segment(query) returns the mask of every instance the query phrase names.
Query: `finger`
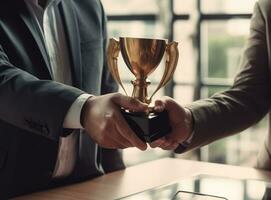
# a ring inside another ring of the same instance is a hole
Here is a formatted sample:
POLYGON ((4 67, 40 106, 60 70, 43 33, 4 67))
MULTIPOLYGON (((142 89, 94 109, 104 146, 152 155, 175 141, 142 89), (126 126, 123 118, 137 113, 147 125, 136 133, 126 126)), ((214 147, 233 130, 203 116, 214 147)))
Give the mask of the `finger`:
POLYGON ((177 126, 173 126, 172 130, 173 128, 172 132, 171 132, 166 136, 167 140, 171 142, 172 143, 179 143, 179 144, 186 140, 187 138, 186 134, 184 134, 183 129, 184 128, 180 125, 175 125, 177 126))
POLYGON ((153 142, 149 144, 151 148, 155 148, 158 147, 165 142, 165 138, 161 138, 159 139, 158 139, 153 142))
POLYGON ((167 147, 173 143, 167 140, 164 140, 163 143, 161 143, 158 147, 162 148, 163 149, 167 147))
POLYGON ((110 136, 112 139, 113 140, 119 145, 126 148, 133 147, 133 144, 128 140, 124 137, 122 135, 117 128, 115 124, 114 130, 115 128, 115 134, 113 134, 110 136))
POLYGON ((173 143, 163 148, 165 150, 174 150, 180 145, 177 143, 173 143))
POLYGON ((104 148, 113 149, 122 149, 127 148, 126 146, 119 143, 118 142, 116 139, 112 138, 107 138, 109 139, 104 139, 102 142, 98 140, 94 140, 96 139, 93 140, 100 146, 104 148))
POLYGON ((114 117, 112 113, 110 112, 107 114, 105 114, 105 121, 107 121, 107 123, 104 131, 103 131, 107 138, 104 138, 103 141, 107 143, 112 143, 110 144, 114 146, 114 143, 117 148, 117 146, 124 147, 131 147, 133 146, 129 140, 128 140, 120 134, 118 129, 117 128, 115 123, 114 122, 114 117))
POLYGON ((164 101, 165 109, 171 111, 172 111, 176 110, 176 106, 180 105, 173 99, 169 97, 164 97, 164 101))
POLYGON ((161 100, 156 100, 155 103, 154 111, 157 112, 163 112, 164 108, 165 110, 165 105, 163 101, 161 100))
POLYGON ((126 96, 120 94, 116 94, 113 98, 113 102, 122 107, 125 109, 130 110, 136 112, 144 112, 148 110, 148 105, 144 103, 143 103, 138 100, 137 99, 126 96))
POLYGON ((115 125, 118 132, 125 138, 135 147, 139 148, 141 150, 146 150, 147 148, 147 144, 145 143, 138 137, 136 135, 129 126, 123 117, 120 113, 117 113, 115 117, 115 125))

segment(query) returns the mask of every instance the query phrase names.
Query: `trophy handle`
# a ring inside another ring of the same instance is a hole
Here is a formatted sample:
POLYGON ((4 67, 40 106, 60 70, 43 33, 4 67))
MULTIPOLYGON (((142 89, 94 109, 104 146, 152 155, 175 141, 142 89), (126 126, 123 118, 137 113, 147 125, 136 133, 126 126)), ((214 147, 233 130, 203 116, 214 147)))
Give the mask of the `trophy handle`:
POLYGON ((178 45, 178 43, 176 42, 172 42, 168 44, 167 43, 166 50, 166 64, 164 73, 162 78, 157 88, 153 93, 149 99, 149 102, 157 92, 160 89, 168 83, 172 77, 175 70, 177 66, 179 56, 179 52, 177 47, 178 45))
POLYGON ((114 79, 121 87, 124 91, 127 96, 129 95, 127 93, 120 78, 118 67, 118 60, 120 49, 120 42, 115 39, 111 38, 109 41, 109 43, 107 53, 107 60, 109 68, 114 79))

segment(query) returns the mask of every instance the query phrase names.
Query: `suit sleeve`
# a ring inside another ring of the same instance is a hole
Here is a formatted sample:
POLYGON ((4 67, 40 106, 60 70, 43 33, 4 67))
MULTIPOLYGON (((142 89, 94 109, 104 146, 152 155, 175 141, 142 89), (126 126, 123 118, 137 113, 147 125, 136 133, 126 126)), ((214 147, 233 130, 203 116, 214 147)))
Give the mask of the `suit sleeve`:
MULTIPOLYGON (((266 26, 265 21, 258 3, 256 3, 251 21, 250 29, 250 33, 241 62, 241 71, 236 77, 232 88, 222 93, 214 95, 214 96, 208 99, 196 101, 187 107, 192 111, 195 124, 195 133, 190 145, 186 150, 190 150, 210 143, 216 140, 239 132, 258 122, 260 120, 268 113, 270 106, 271 98, 270 89, 270 79, 269 81, 270 72, 268 68, 268 55, 266 33, 266 26)), ((176 152, 178 153, 182 153, 182 149, 177 147, 176 152)))
POLYGON ((66 114, 69 108, 78 96, 83 93, 83 91, 49 80, 40 80, 36 77, 18 68, 10 63, 8 58, 0 44, 0 119, 14 126, 31 132, 34 134, 39 134, 52 139, 57 140, 60 134, 62 134, 63 128, 63 122, 66 114))

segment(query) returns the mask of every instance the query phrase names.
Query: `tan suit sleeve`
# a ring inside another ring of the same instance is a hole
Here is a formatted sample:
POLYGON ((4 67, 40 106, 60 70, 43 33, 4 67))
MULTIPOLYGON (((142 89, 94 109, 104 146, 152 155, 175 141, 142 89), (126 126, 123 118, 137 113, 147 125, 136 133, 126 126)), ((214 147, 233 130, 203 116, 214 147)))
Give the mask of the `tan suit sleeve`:
MULTIPOLYGON (((256 3, 251 21, 250 30, 250 34, 246 44, 245 50, 242 57, 241 66, 241 70, 235 79, 233 86, 228 90, 222 93, 217 94, 208 99, 200 100, 195 102, 188 106, 188 107, 192 112, 195 122, 195 133, 190 146, 185 150, 190 150, 210 143, 216 140, 239 132, 258 122, 260 120, 266 115, 269 110, 271 97, 270 90, 270 83, 269 76, 270 76, 268 60, 268 52, 266 30, 266 23, 259 5, 260 4, 256 3)), ((184 151, 180 148, 176 148, 176 153, 181 153, 184 151)))

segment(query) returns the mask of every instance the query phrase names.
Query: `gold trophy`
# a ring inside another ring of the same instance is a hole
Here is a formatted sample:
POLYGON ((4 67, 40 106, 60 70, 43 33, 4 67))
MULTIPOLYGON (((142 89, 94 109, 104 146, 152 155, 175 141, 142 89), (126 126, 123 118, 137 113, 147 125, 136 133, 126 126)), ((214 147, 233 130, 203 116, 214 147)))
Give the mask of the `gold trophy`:
MULTIPOLYGON (((168 83, 172 78, 177 65, 179 55, 177 45, 178 47, 178 42, 174 42, 167 44, 167 40, 155 39, 120 37, 118 41, 114 39, 110 39, 107 54, 108 64, 113 77, 115 80, 121 87, 124 91, 126 95, 128 95, 121 80, 118 68, 118 63, 119 51, 121 53, 125 63, 135 77, 136 78, 130 82, 133 84, 133 91, 131 96, 145 103, 150 104, 153 97, 157 92, 160 89, 168 83), (162 59, 166 52, 166 60, 164 73, 158 86, 154 91, 152 95, 148 96, 147 88, 151 83, 147 78, 158 66, 162 59)), ((153 107, 149 107, 149 111, 145 113, 136 113, 132 111, 122 110, 123 115, 126 120, 132 129, 143 142, 151 142, 169 133, 171 129, 169 122, 168 113, 165 111, 160 113, 156 113, 153 111, 153 107)))

